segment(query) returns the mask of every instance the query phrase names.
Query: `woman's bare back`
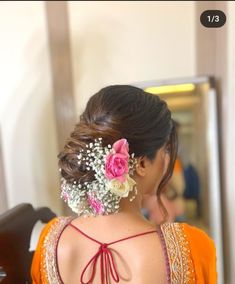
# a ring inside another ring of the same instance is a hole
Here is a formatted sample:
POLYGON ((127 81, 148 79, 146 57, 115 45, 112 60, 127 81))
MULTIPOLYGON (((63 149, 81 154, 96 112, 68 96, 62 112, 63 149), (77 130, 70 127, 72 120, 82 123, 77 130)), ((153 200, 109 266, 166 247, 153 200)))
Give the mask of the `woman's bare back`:
MULTIPOLYGON (((120 278, 119 283, 124 284, 128 283, 135 284, 156 284, 154 283, 163 284, 167 283, 166 265, 162 246, 158 232, 139 236, 115 243, 108 246, 114 258, 118 274, 120 278)), ((60 275, 65 284, 77 284, 80 279, 82 272, 89 261, 97 252, 100 246, 99 244, 84 236, 72 227, 67 225, 60 237, 57 249, 57 258, 60 275)), ((108 226, 104 221, 97 218, 77 218, 71 223, 89 236, 102 243, 108 243, 145 232, 156 231, 157 227, 149 222, 136 220, 126 220, 122 224, 121 220, 114 220, 112 226, 108 226)), ((93 283, 101 283, 100 260, 100 256, 96 264, 96 270, 93 283)), ((92 273, 91 263, 84 276, 83 281, 88 282, 92 273)), ((110 283, 115 283, 109 272, 110 283)))

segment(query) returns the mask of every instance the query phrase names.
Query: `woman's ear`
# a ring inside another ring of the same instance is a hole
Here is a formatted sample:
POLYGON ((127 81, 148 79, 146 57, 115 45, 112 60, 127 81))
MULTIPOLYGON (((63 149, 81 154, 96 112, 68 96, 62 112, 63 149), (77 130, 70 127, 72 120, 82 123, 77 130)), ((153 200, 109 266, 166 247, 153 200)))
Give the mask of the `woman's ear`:
POLYGON ((146 166, 147 166, 146 164, 147 162, 145 157, 141 157, 137 159, 136 169, 136 173, 140 176, 144 177, 146 174, 146 166))
POLYGON ((168 152, 164 152, 163 159, 163 177, 165 175, 169 165, 170 160, 170 156, 168 152))

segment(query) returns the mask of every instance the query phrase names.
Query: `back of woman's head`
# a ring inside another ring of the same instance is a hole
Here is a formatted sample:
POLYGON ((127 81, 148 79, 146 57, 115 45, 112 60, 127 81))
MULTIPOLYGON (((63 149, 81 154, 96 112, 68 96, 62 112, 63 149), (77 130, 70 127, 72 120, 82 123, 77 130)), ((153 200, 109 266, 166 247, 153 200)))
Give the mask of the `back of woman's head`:
POLYGON ((157 195, 160 195, 162 189, 172 174, 175 159, 177 151, 177 139, 175 131, 174 123, 171 117, 171 113, 167 106, 166 102, 160 99, 159 97, 146 92, 139 88, 127 85, 112 85, 102 89, 91 97, 88 102, 85 110, 80 117, 80 121, 76 125, 63 151, 58 155, 59 159, 59 166, 61 170, 61 175, 69 182, 73 182, 78 180, 81 182, 91 182, 94 178, 94 173, 87 170, 85 164, 77 165, 77 156, 78 152, 85 148, 87 143, 94 142, 95 138, 101 137, 104 145, 112 144, 119 139, 124 138, 128 141, 130 154, 135 152, 135 157, 146 156, 150 161, 154 159, 158 150, 165 145, 168 149, 170 156, 170 161, 168 169, 159 186, 157 195))

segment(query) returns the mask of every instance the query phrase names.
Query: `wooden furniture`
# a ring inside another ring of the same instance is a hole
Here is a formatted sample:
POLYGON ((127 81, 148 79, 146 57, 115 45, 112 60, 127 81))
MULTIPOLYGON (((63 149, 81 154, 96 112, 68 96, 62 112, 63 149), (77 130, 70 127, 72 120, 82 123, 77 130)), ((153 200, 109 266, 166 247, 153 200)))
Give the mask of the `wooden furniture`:
POLYGON ((26 204, 20 204, 13 208, 0 215, 0 284, 20 284, 31 283, 30 272, 30 268, 32 260, 33 252, 29 252, 30 241, 31 237, 32 230, 36 222, 40 220, 44 223, 46 223, 56 216, 50 209, 46 207, 40 208, 35 210, 32 205, 24 203, 26 204))

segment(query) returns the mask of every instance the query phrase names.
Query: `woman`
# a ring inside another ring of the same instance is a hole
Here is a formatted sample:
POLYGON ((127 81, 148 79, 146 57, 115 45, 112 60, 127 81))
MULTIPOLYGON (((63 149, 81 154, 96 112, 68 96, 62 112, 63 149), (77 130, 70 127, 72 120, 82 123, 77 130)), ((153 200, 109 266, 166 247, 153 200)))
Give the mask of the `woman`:
POLYGON ((61 217, 53 219, 44 229, 41 235, 34 257, 31 271, 33 283, 70 283, 100 283, 104 284, 113 283, 151 284, 172 283, 216 283, 216 259, 214 242, 201 230, 183 223, 175 223, 167 222, 167 214, 160 197, 165 185, 171 176, 177 152, 177 138, 171 114, 165 102, 158 97, 145 92, 141 89, 126 85, 114 85, 102 89, 89 99, 86 108, 63 150, 58 156, 61 176, 61 196, 77 215, 77 217, 61 217), (156 194, 160 206, 165 214, 165 220, 157 226, 153 223, 145 219, 141 213, 142 197, 147 194, 156 194))

